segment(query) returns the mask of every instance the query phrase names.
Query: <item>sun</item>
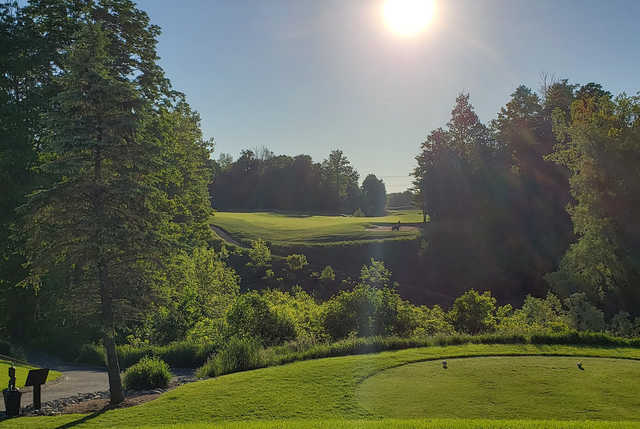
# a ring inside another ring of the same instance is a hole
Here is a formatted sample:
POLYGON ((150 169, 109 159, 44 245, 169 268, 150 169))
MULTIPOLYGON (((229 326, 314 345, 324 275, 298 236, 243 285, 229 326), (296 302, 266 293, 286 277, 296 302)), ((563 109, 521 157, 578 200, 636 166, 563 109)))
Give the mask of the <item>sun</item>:
POLYGON ((433 17, 435 7, 434 0, 386 0, 383 5, 382 10, 383 18, 386 25, 391 31, 398 35, 406 37, 416 36, 426 29, 433 17))

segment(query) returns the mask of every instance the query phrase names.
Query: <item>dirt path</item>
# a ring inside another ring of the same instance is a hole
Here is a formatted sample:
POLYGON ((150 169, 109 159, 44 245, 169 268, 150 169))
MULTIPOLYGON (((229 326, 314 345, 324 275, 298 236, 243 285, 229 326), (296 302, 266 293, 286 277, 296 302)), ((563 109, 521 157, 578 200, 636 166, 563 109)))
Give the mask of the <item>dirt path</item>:
POLYGON ((221 228, 214 225, 211 225, 212 230, 222 239, 227 242, 233 245, 244 248, 248 248, 248 246, 242 244, 234 239, 225 231, 221 228))

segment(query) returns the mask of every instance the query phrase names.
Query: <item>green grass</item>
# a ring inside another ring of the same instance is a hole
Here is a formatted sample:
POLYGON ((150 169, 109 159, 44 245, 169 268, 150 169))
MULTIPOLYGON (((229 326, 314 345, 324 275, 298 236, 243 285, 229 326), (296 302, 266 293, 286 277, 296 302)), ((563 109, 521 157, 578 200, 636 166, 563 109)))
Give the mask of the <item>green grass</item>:
MULTIPOLYGON (((16 385, 18 388, 23 387, 27 377, 28 371, 37 367, 24 365, 22 364, 14 363, 16 370, 16 385)), ((11 361, 0 360, 0 390, 5 389, 8 385, 9 379, 8 374, 8 370, 11 365, 11 361)), ((51 382, 61 376, 61 373, 54 371, 50 371, 46 382, 51 382)))
MULTIPOLYGON (((477 407, 486 409, 483 417, 497 419, 488 426, 481 422, 450 420, 443 426, 440 422, 420 419, 411 423, 403 420, 377 421, 383 416, 379 410, 371 410, 361 390, 378 377, 386 376, 406 364, 459 357, 500 355, 507 356, 529 355, 578 356, 585 362, 586 371, 570 373, 587 381, 576 394, 583 392, 583 414, 560 413, 551 403, 538 402, 534 408, 530 399, 525 393, 529 387, 521 386, 523 392, 516 403, 522 411, 528 408, 527 417, 536 420, 631 419, 640 421, 640 410, 634 397, 640 396, 640 384, 630 384, 625 392, 611 392, 610 403, 617 403, 616 408, 602 407, 599 413, 588 410, 591 391, 602 387, 597 378, 591 376, 592 368, 607 368, 609 378, 640 379, 640 349, 533 345, 488 345, 473 344, 461 346, 432 347, 296 362, 285 365, 237 373, 186 385, 166 393, 156 400, 136 407, 105 412, 96 416, 76 416, 21 418, 0 423, 0 428, 56 428, 75 421, 74 428, 141 427, 158 427, 171 424, 193 424, 184 428, 204 428, 213 423, 243 421, 242 426, 222 426, 227 427, 341 427, 348 428, 409 427, 488 427, 492 428, 521 427, 541 428, 546 427, 640 427, 610 423, 580 423, 531 422, 526 425, 498 420, 514 414, 507 407, 490 409, 485 397, 479 397, 477 407), (607 359, 595 364, 584 356, 626 359, 630 361, 607 359), (364 420, 372 422, 355 421, 333 424, 328 420, 364 420)), ((510 378, 509 374, 496 376, 496 371, 482 371, 488 383, 497 377, 510 378)), ((553 356, 548 362, 553 366, 565 365, 563 360, 553 356)), ((460 361, 452 361, 449 371, 454 374, 460 361)), ((449 410, 464 409, 459 403, 449 404, 449 410)), ((580 399, 571 405, 580 406, 580 399)), ((459 414, 460 418, 475 416, 459 414)), ((438 417, 427 414, 419 417, 438 417)), ((579 359, 574 357, 573 364, 579 359)))
POLYGON ((523 418, 541 418, 541 410, 548 417, 554 419, 586 419, 623 420, 640 419, 640 389, 636 386, 640 375, 640 362, 631 360, 582 358, 585 370, 577 369, 575 357, 538 357, 494 357, 454 359, 448 361, 448 369, 444 370, 439 360, 407 365, 382 372, 366 380, 358 388, 359 402, 374 414, 391 418, 424 417, 448 417, 481 418, 489 415, 500 419, 523 418))
POLYGON ((386 217, 363 217, 279 214, 270 212, 242 213, 226 212, 216 212, 212 222, 226 231, 235 239, 244 243, 260 238, 278 245, 313 244, 318 244, 351 241, 362 241, 395 238, 413 238, 418 234, 416 229, 406 229, 398 231, 382 230, 378 231, 369 229, 376 225, 384 225, 388 226, 398 222, 405 223, 418 223, 422 221, 421 213, 416 210, 394 211, 386 217))
MULTIPOLYGON (((130 429, 134 428, 139 429, 636 429, 640 428, 640 423, 625 421, 616 422, 606 421, 595 421, 507 420, 472 419, 468 420, 452 419, 392 419, 370 420, 338 420, 281 420, 242 422, 205 423, 175 424, 168 425, 116 426, 118 428, 130 429)), ((80 427, 70 425, 84 417, 81 416, 62 416, 47 419, 53 422, 51 428, 63 428, 80 427)))

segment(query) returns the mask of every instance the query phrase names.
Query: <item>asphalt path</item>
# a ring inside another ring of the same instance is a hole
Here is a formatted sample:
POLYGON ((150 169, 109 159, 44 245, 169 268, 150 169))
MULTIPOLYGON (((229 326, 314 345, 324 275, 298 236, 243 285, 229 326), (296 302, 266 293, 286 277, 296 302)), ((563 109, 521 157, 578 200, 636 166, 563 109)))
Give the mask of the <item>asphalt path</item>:
MULTIPOLYGON (((108 377, 105 369, 80 366, 68 365, 53 365, 49 369, 54 369, 62 373, 62 377, 41 386, 41 399, 42 403, 54 400, 66 398, 79 394, 94 393, 108 390, 108 377)), ((32 387, 24 387, 19 389, 23 393, 21 404, 24 407, 31 405, 33 400, 32 387)), ((0 401, 0 411, 5 411, 4 401, 0 401)), ((39 365, 36 366, 47 367, 47 365, 39 365)))

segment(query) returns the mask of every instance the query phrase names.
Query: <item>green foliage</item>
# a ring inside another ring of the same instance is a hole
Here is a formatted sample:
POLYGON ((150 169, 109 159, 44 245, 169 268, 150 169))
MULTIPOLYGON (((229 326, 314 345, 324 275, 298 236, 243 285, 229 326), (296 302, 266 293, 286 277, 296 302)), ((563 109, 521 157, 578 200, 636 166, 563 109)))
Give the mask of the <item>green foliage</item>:
POLYGON ((509 306, 502 307, 498 308, 496 316, 498 323, 497 332, 501 333, 528 334, 562 332, 569 330, 568 317, 564 309, 560 300, 550 292, 545 298, 536 298, 529 295, 526 297, 522 307, 514 310, 509 306))
POLYGON ((571 105, 570 118, 565 111, 557 110, 555 114, 554 130, 564 144, 558 146, 551 159, 566 167, 571 174, 570 182, 572 195, 575 201, 569 210, 578 240, 567 250, 558 270, 547 277, 553 287, 566 296, 574 292, 585 292, 593 302, 599 301, 620 310, 635 311, 640 301, 637 285, 640 278, 638 266, 640 235, 635 225, 640 214, 637 196, 640 192, 640 120, 640 97, 621 95, 614 99, 598 85, 592 84, 571 105))
POLYGON ((379 289, 365 284, 358 284, 350 291, 344 291, 333 297, 326 303, 324 317, 324 325, 327 332, 333 339, 340 339, 352 334, 357 336, 388 335, 400 330, 400 323, 398 307, 401 300, 397 292, 388 288, 379 289))
MULTIPOLYGON (((543 156, 551 152, 557 142, 551 130, 551 111, 546 109, 547 97, 542 101, 530 88, 519 86, 489 129, 482 124, 470 103, 469 94, 459 94, 446 127, 432 130, 421 145, 414 173, 414 188, 419 206, 430 219, 429 227, 424 231, 424 238, 428 244, 423 250, 417 278, 430 278, 430 287, 450 295, 457 295, 469 288, 484 289, 491 284, 491 289, 500 300, 510 301, 522 299, 527 293, 541 295, 548 290, 543 275, 556 266, 570 239, 570 223, 564 208, 569 199, 566 173, 562 168, 545 161, 543 156)), ((561 88, 554 86, 554 94, 561 88)))
POLYGON ((255 338, 262 344, 266 346, 275 345, 294 339, 296 335, 295 324, 289 314, 276 311, 270 307, 267 300, 257 292, 253 291, 239 296, 228 312, 226 316, 230 334, 236 336, 243 338, 255 338))
POLYGON ((325 266, 320 274, 319 279, 324 282, 335 281, 335 277, 336 279, 335 273, 333 269, 330 265, 326 265, 328 266, 325 266))
POLYGON ((214 377, 235 372, 258 368, 262 366, 262 361, 260 352, 261 348, 260 344, 257 340, 247 337, 240 338, 236 337, 231 337, 224 348, 210 358, 202 367, 198 369, 197 374, 200 377, 214 377))
POLYGON ((386 202, 386 189, 383 181, 372 174, 369 174, 363 181, 361 190, 362 194, 362 205, 367 216, 383 216, 385 212, 386 202))
POLYGON ((303 270, 308 264, 306 256, 303 254, 291 254, 286 257, 286 262, 287 268, 291 273, 303 270))
POLYGON ((295 328, 295 340, 297 343, 312 344, 318 344, 328 339, 323 323, 323 305, 316 302, 312 296, 298 288, 294 288, 293 292, 289 293, 277 290, 268 290, 263 292, 263 297, 268 303, 270 308, 278 314, 285 315, 286 318, 293 321, 295 328))
POLYGON ((127 369, 124 374, 124 385, 127 390, 148 390, 158 388, 166 388, 171 378, 171 373, 167 364, 163 361, 157 358, 143 357, 140 361, 127 369))
POLYGON ((376 288, 387 288, 392 286, 391 281, 391 271, 386 268, 383 261, 378 261, 371 257, 370 264, 362 266, 360 274, 360 283, 376 288))
POLYGON ((360 208, 356 208, 356 209, 352 214, 353 217, 364 217, 366 216, 365 212, 361 209, 360 208))
POLYGON ((572 328, 581 331, 590 331, 601 332, 605 329, 604 317, 604 313, 590 303, 585 293, 574 293, 565 300, 565 304, 568 309, 569 322, 572 328))
POLYGON ((640 317, 634 319, 633 321, 629 313, 625 312, 619 312, 611 318, 609 326, 609 332, 616 336, 623 337, 640 337, 640 317))
POLYGON ((471 289, 455 300, 450 313, 450 316, 454 326, 460 331, 471 334, 476 334, 491 331, 495 328, 495 306, 496 302, 495 298, 491 296, 491 291, 486 291, 480 295, 477 291, 471 289))
MULTIPOLYGON (((117 346, 117 350, 119 362, 122 368, 127 368, 133 365, 141 359, 145 357, 155 357, 168 363, 171 367, 178 368, 196 368, 204 364, 210 355, 216 351, 219 347, 219 343, 197 343, 189 341, 181 341, 162 346, 155 346, 146 344, 132 345, 128 344, 117 346)), ((81 347, 75 361, 78 363, 100 366, 105 365, 106 359, 103 346, 90 344, 86 344, 81 347)))
MULTIPOLYGON (((106 366, 106 356, 103 347, 98 345, 90 344, 83 344, 80 348, 77 357, 75 358, 75 362, 78 363, 95 366, 99 366, 101 367, 106 366)), ((121 368, 126 368, 121 361, 121 368)))
POLYGON ((212 163, 215 178, 211 186, 211 191, 216 208, 226 210, 274 210, 293 211, 352 212, 358 205, 360 197, 360 190, 358 186, 358 173, 354 170, 349 161, 340 150, 331 151, 328 159, 321 163, 314 163, 309 155, 300 155, 293 157, 282 155, 275 156, 269 149, 263 148, 256 151, 243 149, 240 156, 234 163, 227 155, 212 163))
POLYGON ((219 336, 226 313, 239 292, 239 276, 225 263, 225 253, 202 247, 196 247, 190 253, 184 252, 175 255, 167 269, 161 290, 162 299, 153 311, 149 312, 144 324, 139 331, 139 337, 154 344, 165 344, 182 339, 199 339, 210 342, 219 336))
POLYGON ((256 269, 261 269, 269 267, 271 264, 272 259, 271 252, 265 241, 260 238, 251 242, 251 247, 248 252, 251 263, 247 264, 256 269))

